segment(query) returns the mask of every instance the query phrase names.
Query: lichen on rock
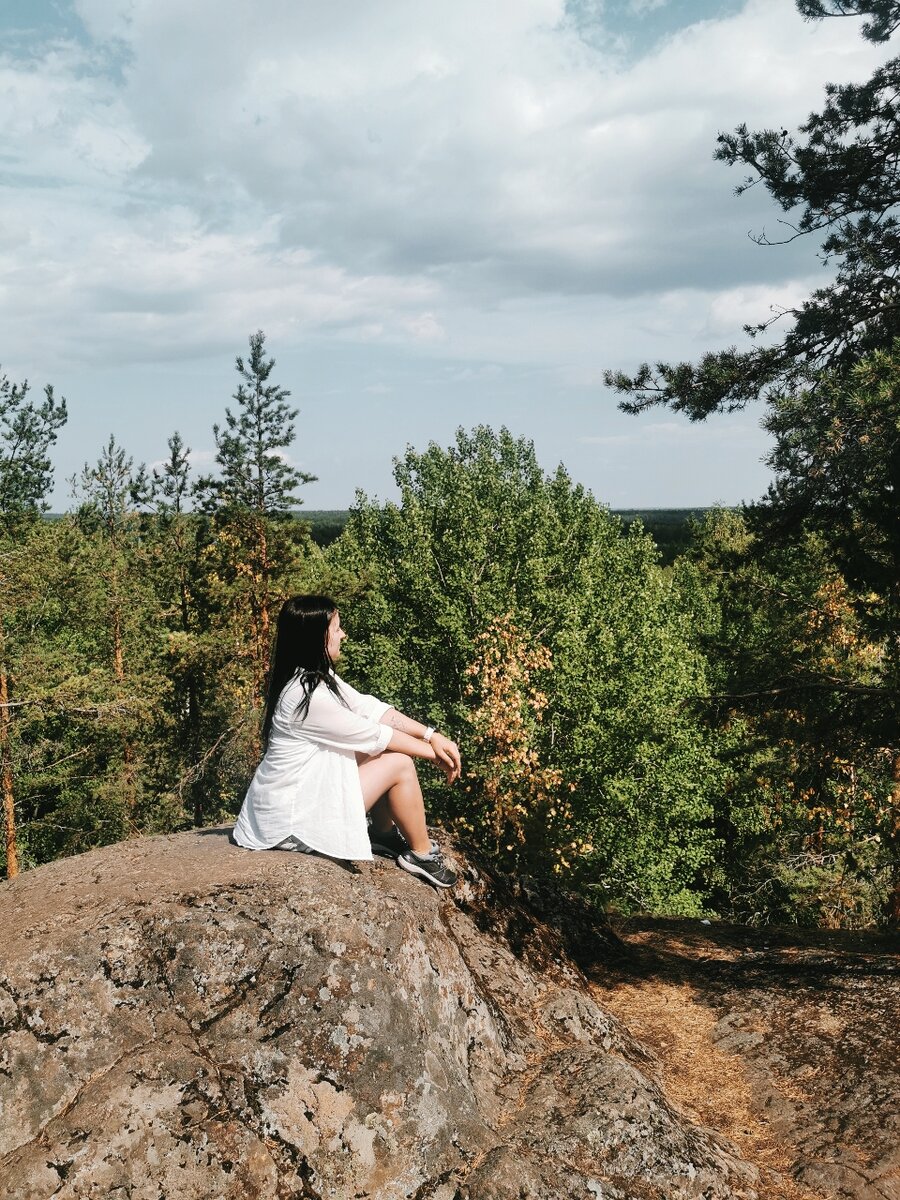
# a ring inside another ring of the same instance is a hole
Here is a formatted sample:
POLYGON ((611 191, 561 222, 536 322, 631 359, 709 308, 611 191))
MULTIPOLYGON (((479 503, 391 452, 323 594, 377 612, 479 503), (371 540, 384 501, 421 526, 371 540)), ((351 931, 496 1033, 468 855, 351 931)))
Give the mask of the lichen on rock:
POLYGON ((226 831, 201 831, 126 843, 40 868, 3 887, 12 928, 0 981, 0 1195, 8 1200, 126 1196, 133 1200, 280 1197, 488 1200, 583 1198, 662 1200, 755 1198, 757 1174, 716 1134, 696 1127, 670 1106, 648 1069, 653 1061, 591 998, 577 969, 539 921, 521 907, 484 917, 484 882, 456 856, 466 881, 456 894, 439 894, 384 861, 352 867, 317 857, 249 853, 229 845, 226 831))

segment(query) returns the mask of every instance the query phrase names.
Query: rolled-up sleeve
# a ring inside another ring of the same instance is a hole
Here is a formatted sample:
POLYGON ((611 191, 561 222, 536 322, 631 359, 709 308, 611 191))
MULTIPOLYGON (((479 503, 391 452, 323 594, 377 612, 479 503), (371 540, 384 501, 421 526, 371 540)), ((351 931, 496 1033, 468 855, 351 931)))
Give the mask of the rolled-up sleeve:
MULTIPOLYGON (((371 755, 381 753, 387 746, 393 733, 390 726, 380 724, 378 719, 365 715, 346 707, 324 686, 320 684, 310 699, 309 709, 303 724, 303 734, 312 741, 324 747, 341 751, 362 753, 371 755)), ((342 693, 349 704, 351 700, 347 692, 351 690, 341 686, 342 693)), ((379 717, 390 706, 384 705, 378 712, 379 717)))
POLYGON ((392 706, 369 694, 363 694, 359 692, 340 678, 336 676, 337 681, 341 694, 352 711, 359 715, 378 722, 392 706))

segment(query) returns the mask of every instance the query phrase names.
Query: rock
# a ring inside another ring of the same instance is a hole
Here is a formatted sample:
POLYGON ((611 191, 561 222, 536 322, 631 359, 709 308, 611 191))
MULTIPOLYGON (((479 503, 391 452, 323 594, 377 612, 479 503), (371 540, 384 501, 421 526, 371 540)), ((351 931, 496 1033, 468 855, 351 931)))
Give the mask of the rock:
POLYGON ((593 1001, 559 941, 521 904, 495 901, 501 889, 458 859, 467 881, 457 894, 439 893, 383 861, 353 867, 317 857, 241 851, 215 829, 130 842, 45 866, 3 886, 4 911, 12 916, 0 986, 0 1195, 7 1200, 89 1197, 137 1200, 276 1197, 472 1200, 755 1198, 757 1175, 719 1135, 692 1125, 670 1106, 652 1077, 653 1059, 593 1001))

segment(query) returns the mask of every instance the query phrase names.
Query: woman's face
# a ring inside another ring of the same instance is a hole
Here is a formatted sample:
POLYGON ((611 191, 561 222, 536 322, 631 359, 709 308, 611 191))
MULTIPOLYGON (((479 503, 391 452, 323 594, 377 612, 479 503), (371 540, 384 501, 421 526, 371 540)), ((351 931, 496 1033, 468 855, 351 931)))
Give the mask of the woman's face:
POLYGON ((335 611, 329 623, 326 639, 326 648, 328 655, 332 662, 335 662, 340 656, 342 642, 347 635, 341 626, 339 612, 335 611))

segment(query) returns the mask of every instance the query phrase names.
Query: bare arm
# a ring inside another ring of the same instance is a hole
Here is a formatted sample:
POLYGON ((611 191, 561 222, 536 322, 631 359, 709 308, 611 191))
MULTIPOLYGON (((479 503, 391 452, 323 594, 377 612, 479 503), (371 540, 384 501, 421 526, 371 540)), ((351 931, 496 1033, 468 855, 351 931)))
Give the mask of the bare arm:
POLYGON ((433 746, 422 739, 396 729, 393 729, 386 749, 435 762, 437 761, 437 755, 433 746))
POLYGON ((380 719, 382 724, 386 724, 398 731, 412 736, 418 739, 422 739, 427 731, 427 726, 403 714, 393 707, 389 707, 380 719))
POLYGON ((424 735, 428 732, 428 727, 390 707, 381 718, 381 723, 391 726, 393 732, 387 748, 417 757, 421 757, 435 762, 445 773, 450 784, 458 779, 461 771, 461 757, 456 743, 438 732, 433 731, 429 742, 424 741, 424 735))

